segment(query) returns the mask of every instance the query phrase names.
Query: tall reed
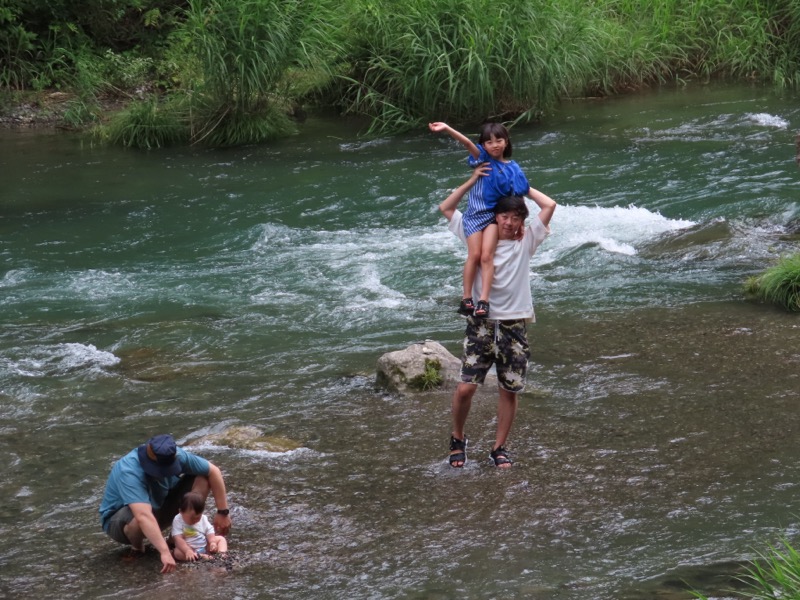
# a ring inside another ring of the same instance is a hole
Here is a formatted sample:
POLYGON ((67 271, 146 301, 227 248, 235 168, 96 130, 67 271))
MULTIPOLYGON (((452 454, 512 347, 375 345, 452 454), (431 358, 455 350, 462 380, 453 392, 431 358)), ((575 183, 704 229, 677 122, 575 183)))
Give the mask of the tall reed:
POLYGON ((146 147, 163 145, 171 140, 185 139, 192 143, 223 146, 263 141, 285 135, 295 129, 289 117, 293 103, 311 88, 323 84, 331 77, 334 62, 339 58, 339 7, 330 0, 188 0, 185 24, 172 38, 171 57, 181 68, 174 79, 178 85, 170 91, 170 102, 145 102, 118 116, 119 122, 110 124, 108 136, 126 144, 146 147), (176 125, 184 129, 180 136, 176 132, 176 125))
POLYGON ((666 70, 678 76, 727 77, 771 80, 780 85, 793 85, 798 83, 797 74, 800 56, 800 3, 796 0, 665 0, 658 2, 643 0, 599 0, 598 6, 609 18, 617 21, 628 31, 649 41, 666 70))
POLYGON ((398 0, 388 5, 378 5, 364 1, 355 5, 352 30, 355 36, 351 76, 341 98, 349 111, 367 113, 374 118, 373 130, 384 130, 417 123, 433 117, 452 120, 483 119, 510 113, 534 113, 551 106, 561 96, 580 89, 590 78, 605 39, 592 30, 592 4, 573 0, 556 3, 543 0, 398 0))
POLYGON ((327 0, 189 0, 187 31, 199 70, 198 76, 192 85, 193 107, 191 133, 193 140, 225 145, 258 141, 285 134, 293 128, 287 116, 293 99, 285 76, 291 68, 327 70, 326 57, 336 55, 338 6, 327 0))
MULTIPOLYGON (((174 116, 187 127, 186 138, 195 143, 231 144, 265 140, 290 130, 293 124, 285 115, 315 92, 314 100, 370 117, 372 131, 398 131, 435 119, 463 122, 536 118, 564 97, 619 93, 652 84, 719 77, 772 81, 780 86, 800 85, 800 0, 397 0, 354 0, 348 3, 327 0, 186 0, 186 9, 160 66, 171 65, 166 87, 172 97, 182 96, 181 102, 158 103, 160 113, 173 106, 182 108, 174 116)), ((148 115, 142 107, 130 114, 148 115)))
POLYGON ((435 118, 463 121, 522 115, 529 118, 549 109, 563 96, 616 92, 650 84, 694 78, 731 77, 774 81, 782 85, 797 85, 800 50, 800 0, 595 0, 591 3, 577 0, 397 0, 387 3, 358 0, 351 6, 352 66, 337 99, 348 111, 370 115, 374 131, 402 129, 435 118))

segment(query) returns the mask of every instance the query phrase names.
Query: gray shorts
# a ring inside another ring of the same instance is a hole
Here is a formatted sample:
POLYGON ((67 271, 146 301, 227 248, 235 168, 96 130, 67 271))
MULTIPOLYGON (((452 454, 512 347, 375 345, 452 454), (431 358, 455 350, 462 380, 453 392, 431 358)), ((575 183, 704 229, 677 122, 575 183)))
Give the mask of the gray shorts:
POLYGON ((468 317, 463 348, 461 382, 469 384, 482 384, 493 363, 496 367, 499 385, 505 390, 515 393, 521 392, 525 386, 525 380, 530 352, 527 337, 527 323, 525 319, 501 321, 468 317))
MULTIPOLYGON (((182 477, 177 486, 171 489, 161 507, 153 512, 159 526, 162 530, 170 526, 179 508, 180 502, 184 494, 191 490, 195 479, 195 475, 188 475, 182 477)), ((125 505, 114 513, 108 520, 106 533, 114 540, 122 544, 130 545, 130 541, 124 533, 124 529, 133 519, 133 514, 129 506, 125 505)))

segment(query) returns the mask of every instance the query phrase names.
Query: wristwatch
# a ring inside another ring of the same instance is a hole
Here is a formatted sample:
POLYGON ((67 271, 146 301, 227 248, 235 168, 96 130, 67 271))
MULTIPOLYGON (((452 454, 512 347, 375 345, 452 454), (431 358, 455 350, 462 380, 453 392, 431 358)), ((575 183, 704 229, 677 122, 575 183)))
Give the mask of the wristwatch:
POLYGON ((217 514, 219 514, 223 516, 228 516, 230 512, 230 509, 226 508, 227 509, 217 509, 217 514))

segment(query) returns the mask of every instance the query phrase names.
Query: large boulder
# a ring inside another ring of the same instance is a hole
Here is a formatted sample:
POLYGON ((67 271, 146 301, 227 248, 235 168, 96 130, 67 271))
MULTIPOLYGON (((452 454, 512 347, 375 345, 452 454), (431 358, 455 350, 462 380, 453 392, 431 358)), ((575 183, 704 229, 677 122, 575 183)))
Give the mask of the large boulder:
POLYGON ((377 361, 377 385, 402 393, 409 393, 427 391, 440 388, 446 383, 460 380, 461 361, 440 344, 430 339, 424 342, 412 344, 405 349, 384 354, 377 361))

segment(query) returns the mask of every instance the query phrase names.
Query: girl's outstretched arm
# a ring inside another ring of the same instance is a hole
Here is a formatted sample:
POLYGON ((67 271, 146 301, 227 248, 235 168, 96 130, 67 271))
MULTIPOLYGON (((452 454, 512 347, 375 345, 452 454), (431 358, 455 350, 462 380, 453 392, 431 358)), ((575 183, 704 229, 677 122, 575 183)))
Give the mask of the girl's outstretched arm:
POLYGON ((434 122, 429 124, 429 129, 434 132, 444 132, 451 136, 454 139, 460 142, 471 156, 476 159, 481 155, 476 145, 468 138, 464 135, 443 122, 434 122))
POLYGON ((549 227, 549 223, 553 215, 557 205, 557 203, 545 194, 531 187, 528 192, 527 196, 536 203, 540 210, 538 217, 545 227, 549 227))
POLYGON ((479 177, 486 176, 490 168, 487 163, 483 163, 474 169, 469 179, 463 183, 457 188, 439 205, 439 209, 448 221, 451 220, 456 208, 463 197, 475 183, 479 177))

